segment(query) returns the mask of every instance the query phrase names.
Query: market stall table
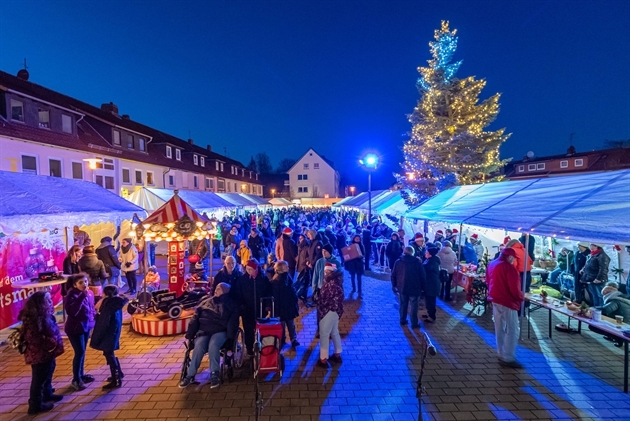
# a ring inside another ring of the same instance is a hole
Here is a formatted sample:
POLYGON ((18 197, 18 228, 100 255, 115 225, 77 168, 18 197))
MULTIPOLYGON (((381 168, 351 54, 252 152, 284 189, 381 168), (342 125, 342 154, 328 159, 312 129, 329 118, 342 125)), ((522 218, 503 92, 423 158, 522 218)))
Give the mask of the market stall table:
MULTIPOLYGON (((602 315, 601 321, 594 321, 593 319, 578 315, 577 313, 567 308, 564 304, 560 304, 560 300, 552 299, 544 303, 541 297, 537 295, 526 293, 524 298, 531 303, 528 312, 534 311, 541 308, 546 308, 549 312, 549 338, 552 338, 552 311, 566 316, 570 319, 572 318, 578 321, 578 333, 581 333, 581 323, 596 327, 610 336, 614 336, 624 342, 624 392, 628 393, 628 371, 629 347, 630 337, 624 335, 624 331, 630 332, 630 324, 624 323, 618 324, 615 320, 602 315), (533 305, 537 308, 532 309, 533 305)), ((528 338, 530 329, 529 322, 529 316, 528 319, 528 338)))
POLYGON ((387 259, 385 255, 386 248, 390 241, 389 239, 380 238, 372 241, 376 244, 377 252, 376 258, 378 262, 378 270, 385 273, 388 268, 387 259))
MULTIPOLYGON (((65 284, 69 275, 64 274, 62 278, 45 281, 39 281, 39 280, 23 282, 17 282, 12 284, 12 287, 18 289, 34 289, 41 290, 47 292, 51 292, 53 286, 65 284)), ((65 309, 62 304, 62 311, 63 323, 65 323, 66 319, 65 309)))

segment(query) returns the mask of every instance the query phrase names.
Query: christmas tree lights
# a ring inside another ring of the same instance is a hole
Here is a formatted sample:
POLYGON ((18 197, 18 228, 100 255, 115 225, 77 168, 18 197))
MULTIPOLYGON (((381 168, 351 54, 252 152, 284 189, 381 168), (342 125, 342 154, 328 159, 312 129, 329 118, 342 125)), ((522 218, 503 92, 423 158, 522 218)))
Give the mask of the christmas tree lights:
POLYGON ((428 67, 418 67, 420 77, 417 84, 421 97, 409 118, 412 127, 409 140, 405 143, 403 149, 405 160, 401 165, 403 171, 395 176, 403 187, 402 194, 408 204, 415 205, 444 190, 457 185, 500 180, 498 172, 508 161, 499 159, 499 147, 510 135, 505 133, 505 128, 491 132, 483 130, 495 120, 499 110, 499 93, 479 103, 478 98, 486 84, 485 80, 477 80, 473 77, 459 79, 454 76, 463 61, 451 62, 457 47, 457 30, 450 30, 448 21, 442 21, 441 28, 434 33, 435 41, 429 43, 433 59, 428 60, 428 67))

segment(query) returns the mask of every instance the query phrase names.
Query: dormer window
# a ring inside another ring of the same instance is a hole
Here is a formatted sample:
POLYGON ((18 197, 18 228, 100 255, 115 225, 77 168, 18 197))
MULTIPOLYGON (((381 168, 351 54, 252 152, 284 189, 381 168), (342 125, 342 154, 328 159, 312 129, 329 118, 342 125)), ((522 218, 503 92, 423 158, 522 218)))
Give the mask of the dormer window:
POLYGON ((172 159, 172 147, 170 146, 166 146, 166 157, 170 159, 172 159))
POLYGON ((199 164, 198 161, 198 157, 199 159, 198 155, 194 154, 193 157, 193 161, 194 165, 198 165, 199 164))
POLYGON ((127 145, 128 149, 134 149, 134 139, 133 135, 129 134, 127 136, 127 145))
POLYGON ((215 161, 215 167, 216 171, 219 171, 220 167, 220 165, 218 161, 215 161))
POLYGON ((144 138, 139 137, 138 140, 138 148, 139 150, 144 152, 146 149, 146 142, 144 138))
POLYGON ((15 121, 25 122, 24 121, 24 107, 22 102, 14 99, 10 99, 11 111, 11 119, 15 121))
POLYGON ((112 141, 114 146, 121 146, 121 132, 117 130, 113 130, 113 139, 112 141))
POLYGON ((175 154, 176 160, 181 161, 181 150, 179 149, 175 149, 175 154))
POLYGON ((205 157, 200 157, 200 165, 203 167, 205 167, 205 157))
POLYGON ((244 177, 245 177, 245 169, 242 169, 242 173, 241 176, 244 177))
POLYGON ((220 165, 220 171, 223 172, 224 172, 224 163, 221 162, 220 165))
POLYGON ((72 126, 72 118, 70 115, 62 114, 62 131, 66 133, 72 134, 73 133, 72 126))
POLYGON ((38 111, 39 127, 42 128, 50 128, 50 112, 49 110, 39 109, 38 111))

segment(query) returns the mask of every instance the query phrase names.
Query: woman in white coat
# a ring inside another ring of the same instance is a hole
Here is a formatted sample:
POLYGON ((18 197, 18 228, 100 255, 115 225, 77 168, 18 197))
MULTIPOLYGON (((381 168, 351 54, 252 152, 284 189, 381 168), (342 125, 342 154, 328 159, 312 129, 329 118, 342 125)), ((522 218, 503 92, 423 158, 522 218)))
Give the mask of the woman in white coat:
POLYGON ((129 288, 125 293, 135 295, 137 287, 136 271, 139 267, 138 262, 138 252, 132 242, 132 238, 124 238, 122 241, 121 251, 119 259, 121 263, 121 269, 124 277, 126 277, 129 288))
POLYGON ((440 276, 441 284, 440 299, 447 301, 451 300, 450 292, 451 290, 451 284, 453 279, 453 275, 457 265, 457 256, 453 250, 451 242, 447 241, 443 241, 443 246, 437 254, 440 260, 440 264, 441 270, 447 271, 448 277, 440 276))

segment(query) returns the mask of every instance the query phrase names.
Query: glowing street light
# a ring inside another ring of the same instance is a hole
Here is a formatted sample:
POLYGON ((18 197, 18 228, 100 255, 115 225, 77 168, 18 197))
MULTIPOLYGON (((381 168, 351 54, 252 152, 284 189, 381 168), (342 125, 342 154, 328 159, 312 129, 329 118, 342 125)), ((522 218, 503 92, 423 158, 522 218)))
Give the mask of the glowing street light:
POLYGON ((350 186, 349 189, 350 193, 351 191, 351 196, 354 196, 355 188, 354 186, 350 186))
POLYGON ((270 191, 272 195, 272 198, 275 198, 276 189, 274 188, 273 187, 270 191))
POLYGON ((372 218, 371 217, 372 198, 371 197, 371 176, 372 172, 376 170, 378 166, 379 160, 378 156, 373 153, 368 153, 364 158, 359 161, 361 165, 363 165, 368 172, 368 223, 370 223, 372 218))

